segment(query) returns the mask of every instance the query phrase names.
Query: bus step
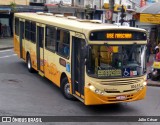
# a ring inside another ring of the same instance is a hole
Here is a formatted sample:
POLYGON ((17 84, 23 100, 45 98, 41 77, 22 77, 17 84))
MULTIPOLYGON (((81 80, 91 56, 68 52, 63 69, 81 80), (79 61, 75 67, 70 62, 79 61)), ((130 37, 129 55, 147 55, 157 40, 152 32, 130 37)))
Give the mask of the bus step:
POLYGON ((38 71, 38 74, 42 76, 43 77, 44 77, 44 73, 40 71, 38 71))
POLYGON ((80 100, 80 101, 84 103, 84 99, 81 98, 75 94, 73 94, 73 96, 80 100))

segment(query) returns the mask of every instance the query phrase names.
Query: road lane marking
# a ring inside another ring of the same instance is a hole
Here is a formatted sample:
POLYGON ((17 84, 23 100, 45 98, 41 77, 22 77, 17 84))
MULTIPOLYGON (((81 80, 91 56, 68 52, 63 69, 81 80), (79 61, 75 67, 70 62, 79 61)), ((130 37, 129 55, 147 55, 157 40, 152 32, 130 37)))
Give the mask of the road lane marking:
POLYGON ((9 51, 13 51, 13 49, 8 49, 10 50, 1 50, 0 53, 9 51))
POLYGON ((7 58, 18 55, 16 54, 11 54, 13 55, 9 55, 0 57, 0 59, 3 58, 7 58))

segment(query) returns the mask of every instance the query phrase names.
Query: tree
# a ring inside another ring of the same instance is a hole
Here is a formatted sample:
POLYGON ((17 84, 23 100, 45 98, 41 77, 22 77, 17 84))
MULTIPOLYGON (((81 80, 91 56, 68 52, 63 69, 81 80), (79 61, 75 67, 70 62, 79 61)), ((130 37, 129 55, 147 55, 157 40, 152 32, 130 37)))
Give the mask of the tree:
POLYGON ((11 2, 10 4, 12 13, 13 12, 16 12, 17 11, 16 4, 15 2, 11 2))

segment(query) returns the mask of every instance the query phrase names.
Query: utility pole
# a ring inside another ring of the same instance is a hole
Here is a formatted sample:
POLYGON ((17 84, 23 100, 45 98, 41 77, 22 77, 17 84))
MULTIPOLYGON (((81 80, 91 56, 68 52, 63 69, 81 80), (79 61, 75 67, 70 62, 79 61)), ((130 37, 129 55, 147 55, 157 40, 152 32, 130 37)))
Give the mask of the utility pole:
POLYGON ((122 4, 121 13, 121 20, 120 21, 122 26, 125 21, 124 18, 126 15, 125 10, 123 5, 122 4))
POLYGON ((111 14, 112 17, 110 18, 112 19, 107 22, 109 23, 112 23, 112 20, 114 10, 114 6, 115 0, 109 0, 109 10, 110 10, 112 15, 111 14))
POLYGON ((72 1, 71 5, 74 6, 75 2, 75 0, 72 0, 72 1))

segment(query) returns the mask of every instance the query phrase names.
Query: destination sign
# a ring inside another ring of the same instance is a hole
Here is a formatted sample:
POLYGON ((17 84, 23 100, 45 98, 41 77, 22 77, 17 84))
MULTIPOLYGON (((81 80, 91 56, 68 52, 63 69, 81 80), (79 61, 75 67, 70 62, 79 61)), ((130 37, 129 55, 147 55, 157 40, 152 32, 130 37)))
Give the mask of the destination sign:
POLYGON ((132 38, 132 34, 130 33, 106 33, 106 38, 109 39, 131 39, 132 38))
POLYGON ((107 70, 98 70, 98 77, 108 77, 111 76, 109 77, 121 76, 122 74, 122 73, 121 69, 111 69, 107 70))
POLYGON ((112 30, 110 32, 110 30, 108 31, 95 31, 90 33, 90 40, 93 41, 109 41, 113 40, 111 41, 118 40, 146 40, 147 38, 147 36, 145 32, 131 31, 121 30, 117 31, 119 30, 116 31, 112 30))

